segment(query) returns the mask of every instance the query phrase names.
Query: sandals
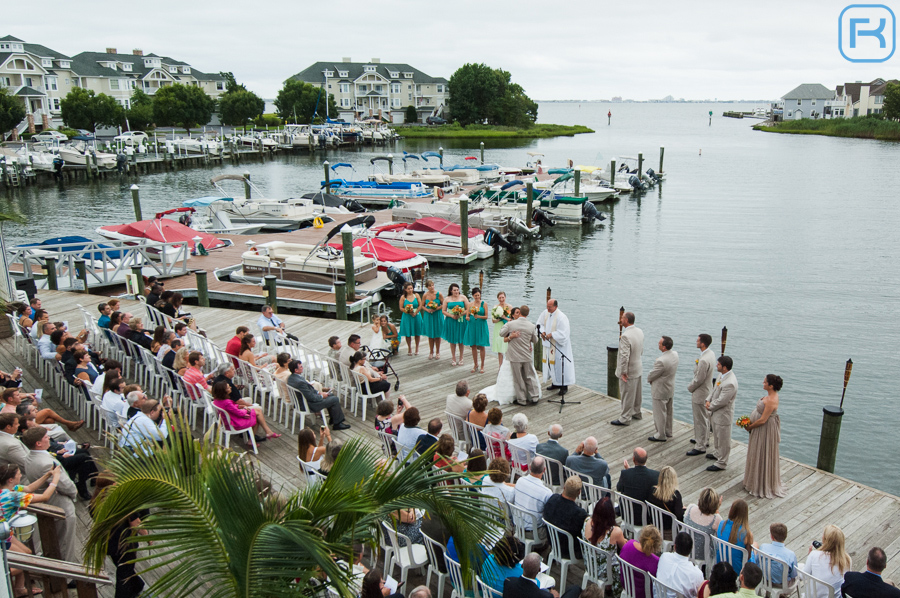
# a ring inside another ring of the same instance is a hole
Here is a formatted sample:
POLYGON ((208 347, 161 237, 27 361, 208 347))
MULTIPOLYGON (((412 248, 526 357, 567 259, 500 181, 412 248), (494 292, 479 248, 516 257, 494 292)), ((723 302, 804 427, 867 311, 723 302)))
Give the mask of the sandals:
POLYGON ((471 369, 470 372, 473 373, 477 373, 477 365, 471 369))
POLYGON ((485 373, 485 371, 483 367, 480 369, 480 373, 483 374, 485 373))
POLYGON ((273 432, 273 433, 267 435, 266 438, 269 439, 273 439, 278 438, 282 436, 282 434, 276 433, 273 432))

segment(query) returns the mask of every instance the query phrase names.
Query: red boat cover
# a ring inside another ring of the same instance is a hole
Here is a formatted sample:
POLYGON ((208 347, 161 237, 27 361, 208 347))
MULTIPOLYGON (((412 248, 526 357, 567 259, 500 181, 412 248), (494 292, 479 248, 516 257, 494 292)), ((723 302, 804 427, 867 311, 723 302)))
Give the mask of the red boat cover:
MULTIPOLYGON (((452 223, 446 219, 435 217, 425 217, 417 220, 408 226, 408 230, 419 231, 431 231, 441 233, 450 236, 461 237, 461 229, 460 225, 452 223)), ((484 231, 480 229, 468 227, 468 237, 471 238, 483 235, 484 231)))
POLYGON ((166 243, 187 242, 192 252, 195 248, 193 238, 199 236, 204 247, 208 250, 215 249, 226 246, 225 242, 209 234, 190 228, 170 219, 160 219, 156 220, 144 220, 128 224, 105 226, 101 229, 121 234, 166 243))
MULTIPOLYGON (((387 262, 394 263, 411 259, 418 257, 416 253, 392 246, 385 241, 378 239, 370 239, 360 238, 353 241, 353 246, 361 248, 361 252, 367 257, 373 258, 380 262, 387 262)), ((342 250, 342 243, 330 243, 329 246, 337 249, 342 250)))

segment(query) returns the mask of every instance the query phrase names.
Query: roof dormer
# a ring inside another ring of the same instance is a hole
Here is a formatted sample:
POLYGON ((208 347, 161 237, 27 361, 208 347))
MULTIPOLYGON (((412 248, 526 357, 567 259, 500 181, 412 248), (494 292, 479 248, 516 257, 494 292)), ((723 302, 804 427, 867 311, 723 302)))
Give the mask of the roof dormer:
POLYGON ((389 74, 390 78, 393 79, 399 79, 400 77, 400 73, 397 71, 390 71, 389 74))
POLYGON ((71 62, 68 60, 60 60, 59 63, 60 68, 62 68, 66 69, 71 68, 71 62))
POLYGON ((340 78, 348 78, 349 76, 349 71, 343 70, 339 70, 338 73, 340 78))
POLYGON ((48 68, 52 68, 52 59, 50 58, 42 58, 41 61, 43 67, 48 68))
POLYGON ((377 70, 377 66, 373 65, 365 65, 364 67, 364 71, 368 73, 375 73, 377 70))
POLYGON ((128 62, 126 62, 122 64, 123 71, 131 72, 133 67, 132 63, 128 62))
POLYGON ((191 68, 188 66, 182 66, 181 69, 181 73, 184 74, 190 74, 191 72, 191 68))

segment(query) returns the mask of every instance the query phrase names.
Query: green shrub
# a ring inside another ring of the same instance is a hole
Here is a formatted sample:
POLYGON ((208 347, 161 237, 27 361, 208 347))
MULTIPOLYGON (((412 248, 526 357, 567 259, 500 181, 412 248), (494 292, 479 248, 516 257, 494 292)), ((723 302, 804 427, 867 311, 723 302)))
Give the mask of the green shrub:
POLYGON ((264 114, 257 117, 254 121, 255 126, 263 126, 276 127, 281 126, 285 123, 275 114, 264 114))
POLYGON ((405 115, 405 123, 414 123, 418 122, 418 115, 415 106, 410 105, 406 108, 405 115))
POLYGON ((65 135, 71 139, 75 136, 81 135, 80 134, 80 133, 74 129, 66 128, 67 127, 63 127, 58 129, 59 132, 65 135))

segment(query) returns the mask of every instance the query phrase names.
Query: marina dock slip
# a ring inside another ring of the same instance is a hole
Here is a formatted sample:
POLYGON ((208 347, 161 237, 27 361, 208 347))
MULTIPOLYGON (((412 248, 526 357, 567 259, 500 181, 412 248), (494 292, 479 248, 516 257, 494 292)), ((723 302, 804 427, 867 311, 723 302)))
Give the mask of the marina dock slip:
MULTIPOLYGON (((706 472, 707 459, 686 457, 693 426, 676 420, 673 439, 663 444, 646 441, 653 432, 653 420, 648 410, 628 428, 616 428, 608 424, 620 414, 620 401, 584 387, 572 385, 566 399, 583 403, 565 407, 560 415, 558 406, 546 403, 546 395, 536 407, 504 406, 504 420, 508 425, 514 413, 523 412, 529 417, 528 431, 544 441, 549 424, 561 423, 565 431, 560 443, 571 451, 590 434, 599 440, 599 454, 609 463, 614 486, 626 458, 630 459, 633 448, 642 445, 649 453, 648 466, 657 470, 666 465, 676 468, 685 505, 696 501, 701 489, 710 485, 724 497, 721 513, 725 516, 732 501, 739 498, 749 502, 751 528, 758 543, 768 542, 768 525, 780 521, 788 526, 787 546, 803 561, 811 541, 820 539, 825 524, 835 524, 843 529, 855 571, 864 569, 867 550, 875 545, 885 548, 888 560, 887 578, 900 578, 900 534, 896 533, 900 516, 900 497, 822 471, 790 459, 781 458, 782 478, 787 489, 786 498, 769 500, 752 497, 741 489, 747 444, 733 440, 729 469, 719 473, 706 472)), ((489 359, 486 374, 471 374, 468 367, 449 366, 449 347, 445 347, 440 361, 427 360, 427 339, 417 357, 407 357, 404 352, 390 360, 400 377, 400 389, 392 393, 393 400, 402 393, 420 410, 423 420, 444 416, 446 396, 454 391, 457 380, 468 379, 472 398, 479 390, 494 383, 497 373, 497 359, 489 359)), ((264 473, 277 487, 293 490, 301 484, 297 469, 295 437, 276 423, 277 432, 288 432, 284 437, 260 444, 258 460, 264 473)), ((315 350, 326 351, 328 336, 339 335, 345 342, 348 335, 357 332, 367 343, 372 331, 357 322, 283 315, 287 329, 315 350)), ((223 347, 238 325, 255 326, 258 311, 191 307, 192 314, 214 342, 223 347)), ((79 329, 82 318, 76 303, 93 312, 102 296, 42 291, 40 296, 53 321, 69 321, 71 329, 79 329)), ((14 351, 12 338, 0 341, 0 367, 7 371, 18 365, 25 369, 26 387, 49 387, 14 351)), ((378 445, 371 408, 366 423, 347 412, 351 430, 334 434, 344 439, 359 435, 378 445)), ((84 525, 78 536, 83 538, 90 521, 83 502, 78 502, 78 514, 84 525)), ((122 309, 142 316, 143 309, 134 301, 122 300, 122 309)), ((77 440, 101 444, 85 427, 74 435, 77 440)), ((65 408, 49 390, 44 399, 53 408, 65 413, 65 408)), ((580 566, 568 579, 576 583, 581 577, 580 566)), ((687 393, 679 391, 675 401, 689 401, 687 393)), ((101 596, 112 596, 111 588, 103 588, 101 596)), ((736 430, 734 438, 745 438, 736 430)), ((99 456, 105 450, 93 449, 99 456)))

